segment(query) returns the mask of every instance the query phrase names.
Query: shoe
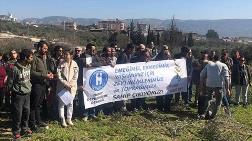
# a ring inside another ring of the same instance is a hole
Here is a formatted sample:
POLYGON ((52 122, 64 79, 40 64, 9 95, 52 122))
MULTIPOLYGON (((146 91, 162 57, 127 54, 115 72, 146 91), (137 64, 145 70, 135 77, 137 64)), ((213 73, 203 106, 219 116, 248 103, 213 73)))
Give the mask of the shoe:
POLYGON ((83 121, 86 121, 84 122, 88 121, 88 117, 86 115, 83 119, 83 121))
POLYGON ((65 119, 61 119, 61 125, 63 128, 67 127, 67 125, 65 121, 65 119))
POLYGON ((129 111, 126 111, 122 112, 124 116, 132 116, 132 115, 129 111))
POLYGON ((91 118, 89 119, 97 119, 97 116, 93 115, 89 117, 91 118))
POLYGON ((235 106, 239 106, 239 102, 235 102, 234 105, 235 106))
POLYGON ((213 119, 215 117, 212 115, 212 111, 208 111, 206 115, 205 114, 205 119, 208 120, 213 119))
POLYGON ((166 108, 165 107, 164 112, 167 113, 171 112, 171 108, 166 108))
POLYGON ((14 135, 14 140, 16 140, 21 139, 21 135, 18 133, 14 135))
POLYGON ((40 127, 47 127, 48 125, 44 122, 39 122, 38 125, 40 127))
POLYGON ((91 115, 91 117, 90 115, 88 119, 95 121, 98 121, 99 120, 97 116, 93 115, 91 115))
POLYGON ((203 114, 201 115, 196 116, 199 117, 197 118, 201 120, 205 119, 205 115, 203 114))
POLYGON ((135 112, 137 112, 140 111, 136 108, 135 107, 133 111, 135 112))
POLYGON ((228 107, 225 107, 224 110, 226 115, 229 115, 227 116, 231 117, 231 113, 228 107))
POLYGON ((243 105, 244 108, 247 108, 247 105, 249 104, 245 103, 243 105))
POLYGON ((22 131, 21 134, 23 136, 28 136, 28 137, 32 135, 32 131, 29 129, 22 131))
POLYGON ((28 135, 31 135, 32 133, 33 132, 29 129, 24 132, 28 135))
POLYGON ((190 110, 189 104, 186 104, 185 107, 186 110, 190 110))
POLYGON ((72 121, 70 120, 72 119, 67 119, 67 121, 66 121, 68 125, 73 126, 74 125, 72 121))
POLYGON ((33 126, 30 128, 32 132, 37 133, 41 132, 40 128, 36 126, 33 126))

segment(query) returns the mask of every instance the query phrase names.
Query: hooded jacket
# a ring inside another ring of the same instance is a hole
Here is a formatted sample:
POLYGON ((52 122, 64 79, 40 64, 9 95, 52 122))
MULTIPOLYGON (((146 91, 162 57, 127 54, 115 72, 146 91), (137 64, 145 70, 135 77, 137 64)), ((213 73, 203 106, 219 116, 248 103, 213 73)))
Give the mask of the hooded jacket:
POLYGON ((13 70, 13 74, 14 75, 10 76, 10 81, 8 82, 11 87, 10 86, 11 91, 15 93, 16 94, 25 95, 30 93, 32 85, 30 81, 30 65, 24 66, 17 62, 14 66, 13 70))

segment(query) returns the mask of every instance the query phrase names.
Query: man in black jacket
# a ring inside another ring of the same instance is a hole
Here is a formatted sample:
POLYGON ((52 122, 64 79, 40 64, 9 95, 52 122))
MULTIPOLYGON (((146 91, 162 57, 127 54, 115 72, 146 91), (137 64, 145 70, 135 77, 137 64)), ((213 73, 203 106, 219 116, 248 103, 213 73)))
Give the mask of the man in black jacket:
MULTIPOLYGON (((167 93, 166 95, 162 96, 157 96, 156 98, 157 106, 158 110, 167 112, 171 110, 170 107, 171 109, 171 103, 173 96, 173 94, 169 94, 167 93)), ((155 61, 167 60, 171 60, 172 59, 171 54, 171 53, 168 46, 167 45, 163 45, 163 46, 160 53, 158 53, 155 59, 155 61)))
POLYGON ((90 43, 89 42, 86 46, 86 54, 79 57, 75 57, 75 59, 79 67, 79 74, 80 74, 77 81, 78 89, 78 98, 80 106, 80 111, 83 116, 84 116, 83 120, 86 121, 89 119, 87 118, 96 118, 95 114, 95 110, 98 108, 93 108, 85 109, 84 103, 83 92, 84 88, 83 79, 84 68, 98 67, 102 65, 101 62, 100 58, 96 55, 96 48, 94 44, 90 43))
MULTIPOLYGON (((124 51, 118 56, 116 64, 123 64, 130 63, 131 59, 132 60, 134 49, 135 48, 133 44, 128 44, 124 51)), ((127 110, 126 105, 126 101, 116 101, 114 104, 114 111, 117 112, 123 112, 128 113, 126 112, 127 110)))

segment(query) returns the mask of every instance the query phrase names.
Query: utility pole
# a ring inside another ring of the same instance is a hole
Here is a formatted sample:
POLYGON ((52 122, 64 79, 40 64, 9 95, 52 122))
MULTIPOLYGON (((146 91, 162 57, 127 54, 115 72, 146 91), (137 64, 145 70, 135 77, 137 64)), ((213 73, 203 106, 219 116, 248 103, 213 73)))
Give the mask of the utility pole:
POLYGON ((27 36, 29 36, 29 25, 31 24, 27 24, 28 28, 27 36))
POLYGON ((65 20, 64 22, 64 32, 65 30, 65 20))

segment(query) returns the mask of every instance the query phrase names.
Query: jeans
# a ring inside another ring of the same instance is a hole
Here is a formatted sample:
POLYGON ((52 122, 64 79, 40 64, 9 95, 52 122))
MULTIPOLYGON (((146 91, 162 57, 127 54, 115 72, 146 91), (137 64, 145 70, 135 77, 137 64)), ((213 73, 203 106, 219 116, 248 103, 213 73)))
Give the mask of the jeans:
POLYGON ((248 89, 248 85, 236 85, 235 88, 236 93, 235 96, 235 102, 238 103, 240 102, 240 95, 242 95, 243 104, 246 104, 247 102, 247 98, 248 100, 247 95, 248 89))
POLYGON ((208 106, 206 112, 211 111, 212 113, 212 115, 210 116, 214 117, 215 117, 215 116, 217 113, 221 105, 221 103, 223 96, 223 92, 221 87, 207 87, 206 90, 207 94, 209 97, 208 106), (215 97, 213 99, 213 95, 214 93, 215 97))
POLYGON ((228 99, 226 93, 223 94, 222 102, 225 107, 229 107, 229 104, 228 99))

